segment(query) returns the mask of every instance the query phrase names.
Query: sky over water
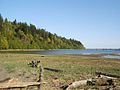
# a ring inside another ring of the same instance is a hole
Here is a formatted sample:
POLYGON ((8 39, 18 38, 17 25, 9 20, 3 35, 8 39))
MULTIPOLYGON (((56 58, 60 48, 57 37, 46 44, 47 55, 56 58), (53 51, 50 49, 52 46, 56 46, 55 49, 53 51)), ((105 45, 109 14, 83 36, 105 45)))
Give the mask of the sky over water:
POLYGON ((120 48, 120 0, 0 0, 1 5, 0 6, 0 13, 2 14, 3 18, 8 18, 8 20, 13 21, 15 18, 19 23, 19 21, 23 22, 27 22, 29 24, 31 23, 37 26, 37 28, 43 28, 50 32, 55 33, 60 36, 62 36, 68 38, 73 38, 77 40, 79 40, 84 44, 86 48, 120 48))

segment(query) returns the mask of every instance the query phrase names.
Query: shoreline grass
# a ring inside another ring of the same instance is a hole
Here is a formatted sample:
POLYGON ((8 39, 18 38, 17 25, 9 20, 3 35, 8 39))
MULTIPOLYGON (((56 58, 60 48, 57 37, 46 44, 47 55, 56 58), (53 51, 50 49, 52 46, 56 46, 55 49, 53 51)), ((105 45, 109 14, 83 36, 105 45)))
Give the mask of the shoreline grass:
POLYGON ((41 64, 42 67, 46 67, 58 69, 62 70, 65 72, 58 73, 45 70, 44 71, 43 76, 45 81, 49 82, 52 87, 52 85, 56 85, 55 87, 59 86, 59 87, 64 85, 69 84, 75 81, 78 81, 91 78, 96 76, 95 73, 97 71, 113 74, 118 75, 120 75, 120 69, 119 71, 120 65, 120 59, 101 58, 99 58, 99 55, 48 55, 30 54, 14 54, 0 53, 0 69, 2 70, 0 73, 4 75, 8 74, 8 76, 13 77, 19 78, 22 81, 36 81, 38 78, 38 74, 39 68, 32 68, 27 65, 28 62, 32 61, 36 61, 40 60, 41 64), (8 73, 4 73, 3 71, 4 70, 8 73))

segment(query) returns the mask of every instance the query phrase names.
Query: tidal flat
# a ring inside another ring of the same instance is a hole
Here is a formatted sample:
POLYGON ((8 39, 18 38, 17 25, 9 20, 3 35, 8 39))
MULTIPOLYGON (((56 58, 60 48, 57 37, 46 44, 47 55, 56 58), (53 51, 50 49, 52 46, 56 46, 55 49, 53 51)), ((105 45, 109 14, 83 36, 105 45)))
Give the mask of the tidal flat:
MULTIPOLYGON (((37 68, 29 67, 27 64, 32 61, 40 61, 40 65, 43 67, 53 68, 56 69, 64 71, 62 72, 56 72, 45 70, 43 70, 43 75, 42 77, 45 82, 48 82, 45 84, 41 85, 42 90, 47 90, 48 88, 51 90, 64 90, 60 87, 62 87, 76 81, 85 80, 87 79, 96 77, 95 71, 96 72, 102 72, 116 75, 120 75, 120 59, 102 58, 99 57, 102 55, 48 55, 30 54, 15 54, 1 53, 0 56, 0 80, 4 80, 4 79, 9 77, 12 78, 17 78, 21 81, 24 82, 28 82, 37 81, 39 78, 39 69, 41 68, 37 68)), ((87 88, 91 86, 85 86, 87 87, 81 87, 83 88, 87 88)))

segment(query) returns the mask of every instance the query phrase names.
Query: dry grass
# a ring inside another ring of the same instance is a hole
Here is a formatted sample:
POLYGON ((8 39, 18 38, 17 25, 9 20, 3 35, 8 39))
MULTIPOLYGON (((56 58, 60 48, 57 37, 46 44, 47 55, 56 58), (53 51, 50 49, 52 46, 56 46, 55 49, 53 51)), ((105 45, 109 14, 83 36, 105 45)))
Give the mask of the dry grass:
POLYGON ((62 70, 65 72, 55 72, 44 70, 44 80, 48 82, 50 82, 44 87, 50 87, 58 89, 60 89, 60 87, 64 85, 69 84, 72 82, 76 81, 90 78, 95 76, 95 72, 98 71, 104 72, 107 73, 115 74, 120 75, 120 59, 111 59, 99 58, 95 55, 44 55, 44 57, 40 55, 36 54, 0 54, 0 75, 6 75, 12 77, 16 77, 20 79, 22 81, 34 81, 38 80, 38 73, 39 69, 37 68, 32 68, 28 66, 27 67, 27 63, 33 60, 35 61, 40 60, 43 67, 48 67, 62 70), (4 72, 5 71, 7 72, 4 72))

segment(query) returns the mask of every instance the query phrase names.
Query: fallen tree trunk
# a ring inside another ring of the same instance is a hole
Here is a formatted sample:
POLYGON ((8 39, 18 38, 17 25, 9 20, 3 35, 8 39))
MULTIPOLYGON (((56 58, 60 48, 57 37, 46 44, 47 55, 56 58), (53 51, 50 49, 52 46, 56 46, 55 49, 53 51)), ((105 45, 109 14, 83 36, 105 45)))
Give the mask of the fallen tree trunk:
POLYGON ((96 74, 100 76, 101 75, 112 77, 116 78, 120 78, 120 76, 119 75, 115 75, 106 73, 100 72, 95 72, 96 74))
POLYGON ((92 81, 92 79, 87 79, 89 80, 83 80, 74 82, 68 86, 66 90, 68 90, 79 87, 83 85, 87 85, 87 83, 92 81))
POLYGON ((0 83, 2 83, 10 80, 9 76, 8 78, 1 80, 0 79, 0 83))
POLYGON ((0 85, 0 89, 11 88, 22 88, 30 86, 37 86, 41 84, 40 82, 19 82, 15 83, 1 83, 0 85))
POLYGON ((64 72, 61 70, 54 69, 52 68, 48 68, 46 67, 43 69, 52 71, 57 72, 64 72))
POLYGON ((43 76, 43 67, 41 66, 38 68, 40 69, 39 72, 39 80, 36 82, 43 82, 44 81, 43 76))

